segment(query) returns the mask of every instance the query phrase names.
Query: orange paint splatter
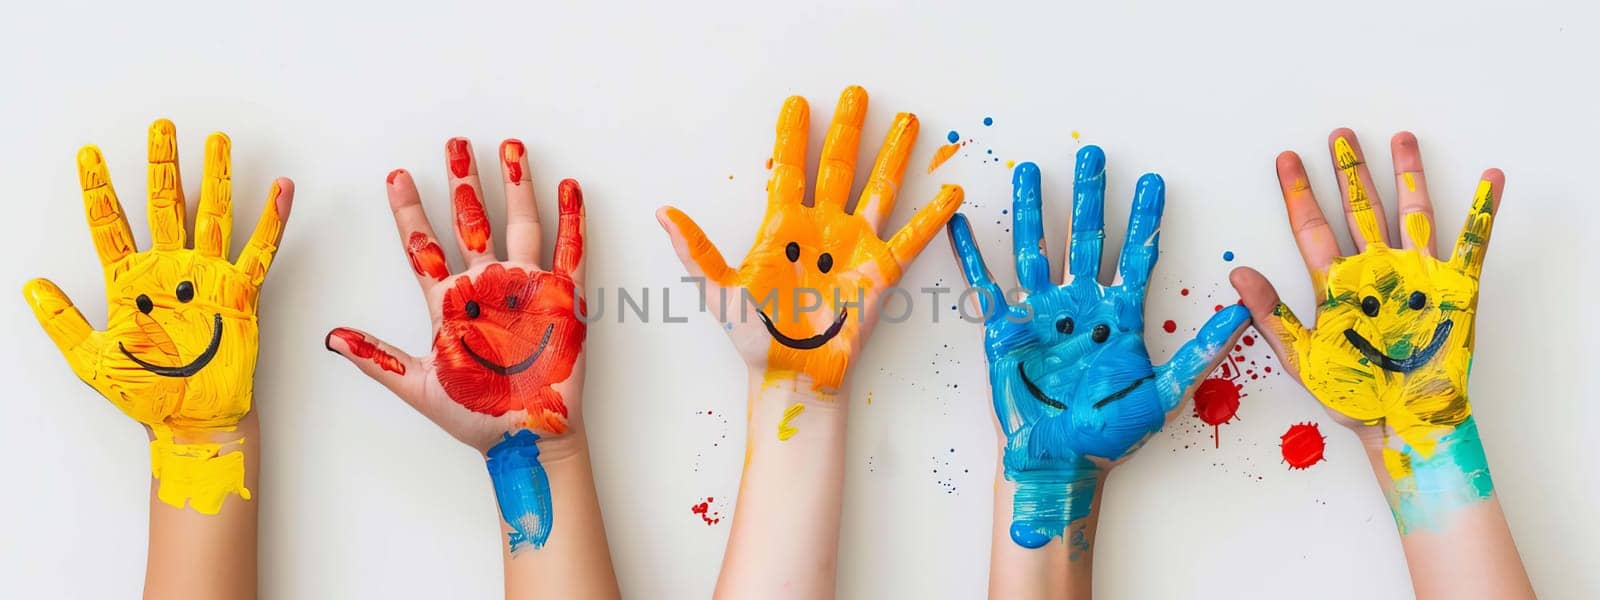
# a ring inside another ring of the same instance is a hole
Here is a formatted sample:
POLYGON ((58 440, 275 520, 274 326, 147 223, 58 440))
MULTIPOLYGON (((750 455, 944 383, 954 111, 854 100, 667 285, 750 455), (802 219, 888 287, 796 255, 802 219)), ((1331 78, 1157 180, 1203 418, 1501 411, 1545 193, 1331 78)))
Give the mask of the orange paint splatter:
POLYGON ((351 354, 359 358, 371 360, 384 370, 402 375, 406 374, 406 366, 393 355, 385 351, 376 344, 366 339, 364 335, 354 330, 346 328, 336 328, 330 332, 328 338, 325 342, 325 346, 331 351, 333 350, 328 340, 337 337, 343 341, 351 354))
POLYGON ((407 253, 415 273, 430 277, 436 281, 445 279, 449 274, 445 258, 440 247, 433 238, 421 232, 414 232, 409 235, 407 246, 407 253))
POLYGON ((960 143, 951 143, 938 148, 931 160, 927 169, 929 173, 933 172, 948 160, 960 149, 960 143))
POLYGON ((490 225, 481 202, 472 186, 464 183, 456 187, 453 201, 456 227, 461 240, 473 252, 485 252, 490 235, 490 225))

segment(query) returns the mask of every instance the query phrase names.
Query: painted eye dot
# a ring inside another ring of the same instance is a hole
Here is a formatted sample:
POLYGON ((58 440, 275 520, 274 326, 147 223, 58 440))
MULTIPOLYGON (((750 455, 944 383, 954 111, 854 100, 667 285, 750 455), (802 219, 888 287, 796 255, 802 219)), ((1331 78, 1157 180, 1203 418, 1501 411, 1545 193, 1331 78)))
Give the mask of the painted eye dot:
POLYGON ((1069 334, 1073 333, 1074 327, 1074 321, 1069 317, 1064 317, 1056 322, 1055 326, 1058 332, 1065 334, 1069 334))
POLYGON ((796 262, 798 259, 800 250, 799 245, 795 242, 789 242, 785 249, 786 256, 790 262, 796 262))
POLYGON ((469 318, 476 319, 480 314, 480 308, 477 302, 473 300, 466 301, 464 308, 466 313, 469 318))
POLYGON ((190 302, 194 296, 194 291, 192 283, 188 281, 182 281, 177 287, 175 292, 178 300, 184 303, 190 302))
POLYGON ((1408 304, 1411 309, 1416 310, 1422 309, 1426 304, 1426 295, 1419 291, 1415 291, 1410 295, 1408 304))
POLYGON ((145 314, 148 314, 154 309, 152 300, 146 295, 141 294, 136 299, 136 305, 139 311, 145 314))
POLYGON ((828 273, 831 269, 833 265, 833 259, 831 254, 824 252, 819 256, 817 266, 822 273, 828 273))
POLYGON ((1377 316, 1380 307, 1378 299, 1373 296, 1367 296, 1362 301, 1361 306, 1363 311, 1367 316, 1372 317, 1377 316))
POLYGON ((516 309, 518 304, 519 298, 515 295, 507 295, 505 302, 508 309, 516 309))
POLYGON ((1099 324, 1094 327, 1090 338, 1096 343, 1103 343, 1109 338, 1110 330, 1108 325, 1104 324, 1099 324))

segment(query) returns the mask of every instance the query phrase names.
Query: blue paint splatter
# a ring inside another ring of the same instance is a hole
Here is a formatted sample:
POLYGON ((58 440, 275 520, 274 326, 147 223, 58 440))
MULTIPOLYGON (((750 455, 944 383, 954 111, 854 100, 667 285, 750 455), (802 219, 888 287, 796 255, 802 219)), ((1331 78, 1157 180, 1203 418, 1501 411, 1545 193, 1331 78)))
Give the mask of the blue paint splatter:
POLYGON ((983 126, 992 126, 993 122, 993 117, 985 117, 983 120, 983 126))
POLYGON ((1235 259, 1235 255, 1233 251, 1229 250, 1224 252, 1222 256, 1223 260, 1229 262, 1233 261, 1235 259))
POLYGON ((1088 458, 1115 460, 1127 454, 1164 425, 1166 413, 1179 405, 1184 391, 1204 375, 1211 361, 1228 350, 1227 340, 1248 322, 1248 311, 1237 305, 1219 311, 1164 365, 1152 365, 1143 337, 1145 291, 1158 256, 1160 222, 1164 207, 1164 181, 1150 173, 1138 180, 1120 263, 1121 285, 1106 287, 1098 283, 1104 226, 1105 157, 1100 148, 1090 145, 1078 152, 1068 269, 1073 281, 1063 286, 1054 283, 1043 247, 1041 175, 1034 163, 1019 163, 1013 175, 1013 249, 1020 284, 1029 294, 1016 305, 1009 304, 998 283, 992 279, 965 216, 958 214, 946 226, 966 281, 978 298, 985 325, 985 350, 992 388, 991 399, 1006 440, 1002 458, 1006 479, 1017 483, 1010 533, 1015 544, 1031 548, 1045 545, 1089 512, 1099 470, 1088 458))
POLYGON ((947 139, 949 143, 956 143, 960 140, 960 136, 958 132, 954 130, 950 130, 947 135, 947 139))
POLYGON ((547 540, 551 530, 553 513, 547 473, 538 460, 539 451, 536 444, 539 436, 527 430, 519 430, 515 434, 505 433, 503 440, 488 450, 487 467, 492 480, 503 519, 513 530, 508 534, 510 549, 513 553, 528 545, 540 549, 547 540))

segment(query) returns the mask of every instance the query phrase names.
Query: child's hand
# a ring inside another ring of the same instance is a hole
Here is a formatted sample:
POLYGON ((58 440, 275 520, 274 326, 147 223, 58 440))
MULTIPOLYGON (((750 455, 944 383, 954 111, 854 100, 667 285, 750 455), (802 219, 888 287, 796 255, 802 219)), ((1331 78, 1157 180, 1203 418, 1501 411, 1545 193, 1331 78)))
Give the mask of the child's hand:
POLYGON ((238 435, 230 435, 251 409, 253 376, 258 348, 257 307, 260 287, 279 244, 293 197, 293 184, 285 178, 273 181, 261 219, 237 261, 227 261, 232 227, 230 140, 220 132, 209 136, 192 248, 188 247, 183 189, 178 170, 176 135, 172 122, 162 119, 150 126, 148 147, 150 250, 138 252, 99 148, 87 145, 78 154, 78 170, 92 235, 106 280, 108 314, 106 331, 94 331, 64 293, 47 279, 28 281, 23 292, 44 329, 56 343, 77 375, 124 412, 150 429, 153 474, 160 482, 158 498, 179 509, 187 504, 200 513, 216 514, 229 494, 250 498, 238 435))
POLYGON ((1145 291, 1156 262, 1165 185, 1159 176, 1148 173, 1139 180, 1115 286, 1104 286, 1098 280, 1102 254, 1105 158, 1098 146, 1086 146, 1078 154, 1067 282, 1059 286, 1051 281, 1043 237, 1039 168, 1030 162, 1017 165, 1014 175, 1014 244, 1019 281, 1027 296, 1019 302, 1008 304, 1006 295, 990 276, 965 217, 957 214, 948 227, 955 253, 985 319, 985 347, 996 415, 1006 443, 1003 456, 1006 478, 1017 483, 1011 537, 1017 544, 1032 548, 1043 546, 1089 512, 1099 471, 1137 448, 1173 416, 1205 375, 1214 369, 1246 325, 1249 313, 1240 305, 1221 310, 1164 365, 1152 365, 1143 336, 1145 291))

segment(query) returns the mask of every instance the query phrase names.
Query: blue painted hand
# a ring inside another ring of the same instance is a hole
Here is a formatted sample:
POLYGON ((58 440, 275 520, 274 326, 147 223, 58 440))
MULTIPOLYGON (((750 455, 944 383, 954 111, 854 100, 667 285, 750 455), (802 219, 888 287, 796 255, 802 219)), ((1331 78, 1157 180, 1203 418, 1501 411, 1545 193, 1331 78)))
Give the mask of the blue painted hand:
POLYGON ((1022 299, 1012 302, 993 280, 981 256, 966 218, 959 214, 947 225, 955 253, 984 317, 986 354, 994 406, 1005 439, 1004 462, 1006 479, 1016 483, 1011 538, 1029 549, 1043 546, 1089 512, 1102 465, 1129 454, 1161 428, 1226 353, 1248 322, 1248 311, 1237 305, 1222 309, 1165 364, 1153 366, 1143 338, 1145 296, 1152 269, 1156 264, 1165 186, 1159 175, 1145 174, 1138 182, 1115 286, 1098 282, 1104 233, 1105 156, 1100 148, 1088 145, 1078 152, 1067 281, 1059 286, 1052 281, 1043 238, 1039 167, 1029 162, 1017 165, 1013 180, 1014 249, 1022 299))

